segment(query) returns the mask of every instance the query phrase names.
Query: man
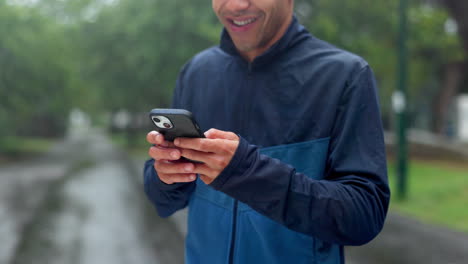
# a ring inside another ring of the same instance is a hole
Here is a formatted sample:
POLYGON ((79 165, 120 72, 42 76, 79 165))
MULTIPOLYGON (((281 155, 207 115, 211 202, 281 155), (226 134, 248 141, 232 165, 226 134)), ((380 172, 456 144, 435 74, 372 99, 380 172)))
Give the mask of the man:
POLYGON ((367 63, 357 56, 336 48, 312 36, 301 26, 293 15, 293 0, 212 0, 213 9, 224 27, 220 45, 206 50, 198 54, 184 66, 178 79, 172 106, 192 111, 202 130, 207 130, 205 139, 178 138, 172 143, 164 141, 164 136, 151 131, 146 138, 153 145, 149 151, 151 158, 144 166, 145 190, 161 217, 166 217, 189 205, 189 214, 185 253, 187 263, 344 263, 343 245, 361 245, 373 239, 383 227, 389 201, 384 145, 374 77, 367 63), (204 163, 176 162, 181 156, 204 163))

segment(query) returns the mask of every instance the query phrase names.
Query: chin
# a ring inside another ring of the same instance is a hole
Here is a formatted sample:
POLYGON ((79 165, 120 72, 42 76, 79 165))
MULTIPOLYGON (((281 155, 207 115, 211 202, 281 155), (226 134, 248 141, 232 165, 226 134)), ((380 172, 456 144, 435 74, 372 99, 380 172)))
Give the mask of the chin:
POLYGON ((253 42, 249 42, 238 40, 237 41, 233 41, 237 49, 243 52, 248 52, 256 49, 258 45, 258 44, 253 42))
POLYGON ((254 50, 255 50, 255 46, 249 46, 241 45, 243 46, 237 45, 236 46, 236 47, 239 51, 244 52, 250 52, 254 50))

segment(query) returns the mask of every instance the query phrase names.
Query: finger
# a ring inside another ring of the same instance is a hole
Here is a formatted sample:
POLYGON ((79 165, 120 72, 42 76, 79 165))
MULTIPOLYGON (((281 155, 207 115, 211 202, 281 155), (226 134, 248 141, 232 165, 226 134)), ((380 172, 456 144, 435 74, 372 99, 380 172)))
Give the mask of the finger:
POLYGON ((212 183, 214 179, 209 177, 205 175, 201 175, 201 173, 199 176, 202 181, 206 184, 208 185, 212 183))
POLYGON ((196 174, 192 173, 190 174, 158 174, 159 177, 161 181, 167 184, 181 183, 184 182, 192 182, 196 180, 196 174))
POLYGON ((158 173, 169 174, 174 174, 193 173, 196 166, 192 163, 188 162, 182 163, 178 163, 162 161, 156 161, 154 165, 154 167, 158 173))
MULTIPOLYGON (((229 163, 230 159, 228 160, 225 155, 218 155, 218 154, 202 152, 188 149, 181 149, 181 156, 182 156, 188 159, 202 162, 206 164, 210 167, 216 169, 224 169, 229 163)), ((199 173, 201 172, 196 172, 199 173)))
POLYGON ((220 139, 235 140, 239 140, 239 137, 234 133, 211 128, 212 129, 210 129, 204 133, 206 138, 215 139, 220 139))
POLYGON ((182 149, 181 147, 180 152, 181 153, 180 155, 185 158, 194 161, 198 161, 204 163, 212 161, 210 160, 212 159, 208 156, 212 155, 212 153, 202 152, 194 150, 188 149, 182 149))
POLYGON ((146 137, 147 142, 151 144, 155 144, 159 145, 163 143, 164 141, 164 136, 159 133, 156 131, 152 131, 148 133, 146 137))
POLYGON ((204 175, 213 179, 219 175, 220 171, 212 168, 205 164, 196 164, 194 169, 193 172, 197 174, 204 175))
POLYGON ((149 156, 156 160, 176 160, 180 159, 181 155, 181 154, 180 150, 173 148, 166 148, 157 146, 153 146, 149 148, 149 153, 148 151, 149 156))
POLYGON ((152 131, 148 133, 146 138, 147 142, 154 145, 158 145, 166 147, 174 147, 174 144, 171 142, 165 141, 164 136, 164 135, 156 131, 152 131))
MULTIPOLYGON (((192 150, 207 153, 227 154, 233 156, 239 144, 239 141, 220 139, 195 139, 183 138, 179 138, 174 141, 176 146, 180 148, 181 151, 188 150, 192 150)), ((194 153, 192 152, 187 152, 189 155, 194 153)), ((203 161, 202 159, 198 161, 203 161)), ((198 154, 204 154, 200 153, 198 154)))
POLYGON ((222 153, 226 150, 224 145, 224 141, 229 142, 228 140, 220 139, 195 138, 176 138, 174 141, 175 146, 179 147, 179 148, 196 150, 198 151, 205 152, 222 153))

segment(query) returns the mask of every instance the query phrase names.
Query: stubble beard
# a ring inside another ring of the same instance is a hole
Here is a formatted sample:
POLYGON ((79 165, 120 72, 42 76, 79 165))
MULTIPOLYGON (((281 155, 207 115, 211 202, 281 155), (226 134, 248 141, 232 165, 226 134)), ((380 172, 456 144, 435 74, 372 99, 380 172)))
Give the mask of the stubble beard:
POLYGON ((262 28, 256 35, 255 39, 249 43, 244 42, 240 41, 236 45, 237 49, 242 52, 250 52, 258 49, 262 49, 264 47, 269 43, 268 39, 265 35, 265 30, 262 28))

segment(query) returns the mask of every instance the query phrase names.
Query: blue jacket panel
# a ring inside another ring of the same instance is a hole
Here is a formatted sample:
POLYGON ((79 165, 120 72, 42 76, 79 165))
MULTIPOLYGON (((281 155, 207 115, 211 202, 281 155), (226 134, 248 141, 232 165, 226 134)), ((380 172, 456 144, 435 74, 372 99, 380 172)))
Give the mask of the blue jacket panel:
POLYGON ((191 110, 203 130, 214 128, 235 132, 241 136, 241 142, 231 162, 209 187, 200 182, 169 185, 160 182, 152 166, 153 160, 145 164, 145 191, 161 216, 167 216, 189 204, 189 226, 186 244, 187 263, 285 263, 287 259, 293 263, 343 263, 343 245, 359 245, 370 241, 382 229, 389 202, 384 143, 375 81, 372 72, 366 62, 357 56, 336 48, 312 36, 294 19, 285 35, 271 48, 249 64, 237 52, 227 33, 223 32, 220 46, 203 51, 186 64, 180 74, 174 96, 173 107, 191 110))
MULTIPOLYGON (((342 263, 342 247, 322 241, 314 237, 293 231, 255 211, 247 204, 240 202, 236 205, 236 200, 223 193, 218 192, 198 179, 196 189, 190 200, 189 211, 189 221, 186 252, 187 263, 229 263, 230 249, 234 249, 231 263, 268 263, 272 264, 293 263, 342 263), (213 230, 225 235, 213 235, 213 230), (233 237, 233 225, 237 234, 233 237), (217 252, 212 252, 215 247, 217 252)), ((261 149, 259 153, 292 165, 299 171, 308 173, 308 177, 318 180, 322 179, 329 139, 326 138, 305 142, 265 148, 261 149)))

